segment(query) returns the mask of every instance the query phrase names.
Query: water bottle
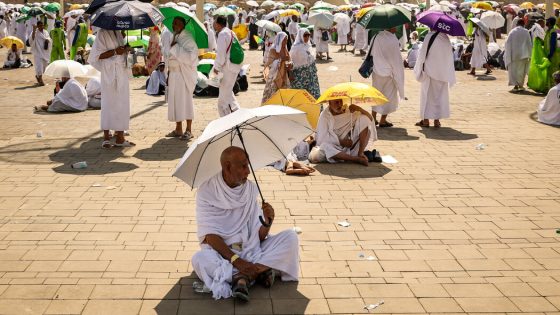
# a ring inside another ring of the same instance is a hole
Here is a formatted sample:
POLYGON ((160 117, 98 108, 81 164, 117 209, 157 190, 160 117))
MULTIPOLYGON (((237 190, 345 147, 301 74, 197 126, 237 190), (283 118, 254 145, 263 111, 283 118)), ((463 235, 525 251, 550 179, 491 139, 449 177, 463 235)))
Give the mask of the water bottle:
POLYGON ((486 147, 486 145, 482 143, 479 144, 475 147, 477 151, 478 150, 484 150, 486 147))
POLYGON ((75 169, 82 169, 87 168, 87 163, 84 161, 80 161, 82 162, 78 162, 71 165, 72 168, 75 169))
POLYGON ((203 282, 196 281, 194 282, 193 283, 193 290, 197 293, 210 293, 211 291, 208 287, 207 288, 203 282))

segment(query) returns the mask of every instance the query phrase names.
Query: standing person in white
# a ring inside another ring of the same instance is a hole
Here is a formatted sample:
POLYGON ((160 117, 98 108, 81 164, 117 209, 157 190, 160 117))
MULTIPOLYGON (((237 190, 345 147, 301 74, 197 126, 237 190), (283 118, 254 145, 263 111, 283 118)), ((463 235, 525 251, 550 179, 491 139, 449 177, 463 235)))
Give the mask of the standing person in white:
POLYGON ((168 79, 168 120, 176 123, 176 128, 167 135, 167 137, 178 137, 182 140, 190 140, 192 137, 192 131, 191 126, 194 115, 193 93, 197 82, 197 72, 198 48, 191 34, 185 30, 186 21, 181 17, 175 17, 173 21, 173 28, 174 34, 169 56, 168 63, 169 74, 168 79), (182 121, 186 121, 186 129, 183 133, 182 121))
POLYGON ((398 109, 399 99, 404 99, 404 65, 401 57, 399 41, 395 34, 397 28, 391 28, 393 29, 380 31, 372 40, 371 55, 373 58, 372 86, 378 89, 389 101, 385 104, 381 106, 372 107, 372 115, 376 123, 376 119, 378 112, 381 116, 379 123, 379 128, 390 127, 394 125, 387 121, 387 116, 398 109))
POLYGON ((346 46, 348 43, 348 35, 351 31, 350 26, 350 19, 339 19, 336 25, 337 35, 338 33, 337 40, 337 44, 341 46, 339 50, 340 51, 346 51, 346 46))
POLYGON ((231 47, 233 44, 235 34, 226 26, 227 22, 226 18, 222 16, 215 17, 214 28, 218 34, 216 57, 213 69, 215 74, 221 73, 222 77, 220 81, 218 104, 218 111, 221 118, 240 108, 233 92, 233 88, 236 82, 237 77, 241 69, 241 65, 235 64, 230 61, 231 47))
POLYGON ((173 39, 173 34, 167 27, 163 26, 163 30, 160 37, 160 43, 162 48, 163 60, 166 65, 168 62, 169 55, 170 53, 171 43, 173 39))
POLYGON ((359 50, 360 54, 361 55, 365 55, 368 44, 367 37, 368 39, 368 33, 366 29, 360 24, 359 23, 355 23, 354 32, 354 44, 352 52, 354 54, 356 50, 359 50))
POLYGON ((476 75, 476 68, 481 68, 485 67, 487 69, 486 74, 490 74, 492 72, 489 65, 487 63, 488 54, 487 41, 488 36, 478 25, 474 24, 475 28, 474 35, 474 43, 470 62, 471 66, 471 70, 468 74, 472 75, 476 75))
POLYGON ((292 16, 290 24, 288 25, 288 29, 287 29, 292 42, 293 44, 296 40, 297 35, 299 30, 298 19, 298 17, 294 15, 295 16, 292 16))
POLYGON ((434 119, 434 127, 438 128, 441 126, 440 119, 450 117, 449 92, 449 88, 456 83, 453 52, 449 37, 445 34, 431 31, 426 37, 419 54, 417 62, 414 69, 415 76, 417 81, 421 82, 421 93, 420 116, 422 120, 415 124, 416 126, 429 127, 429 119, 434 119))
POLYGON ((313 41, 316 45, 316 59, 320 60, 321 59, 323 58, 323 53, 326 53, 326 60, 332 60, 332 59, 329 54, 329 46, 328 44, 330 40, 329 30, 318 28, 314 30, 313 37, 313 41))
POLYGON ((121 147, 128 147, 135 146, 135 144, 125 139, 124 131, 129 130, 130 112, 129 71, 126 65, 126 61, 130 48, 123 45, 124 42, 122 33, 118 31, 100 29, 97 33, 95 42, 90 52, 88 62, 101 73, 101 128, 104 132, 104 140, 102 143, 102 148, 110 148, 114 145, 110 142, 111 137, 110 130, 115 130, 116 140, 114 146, 121 147))
POLYGON ((37 83, 41 86, 45 85, 42 78, 45 69, 49 63, 52 46, 51 40, 49 35, 47 31, 43 28, 44 26, 40 20, 36 25, 33 25, 33 30, 29 40, 31 48, 34 58, 34 65, 36 76, 37 83))
POLYGON ((532 39, 530 33, 524 27, 524 20, 519 19, 517 25, 508 35, 505 45, 504 61, 508 71, 509 85, 514 87, 512 91, 516 92, 524 90, 524 83, 529 67, 530 59, 532 52, 532 39))

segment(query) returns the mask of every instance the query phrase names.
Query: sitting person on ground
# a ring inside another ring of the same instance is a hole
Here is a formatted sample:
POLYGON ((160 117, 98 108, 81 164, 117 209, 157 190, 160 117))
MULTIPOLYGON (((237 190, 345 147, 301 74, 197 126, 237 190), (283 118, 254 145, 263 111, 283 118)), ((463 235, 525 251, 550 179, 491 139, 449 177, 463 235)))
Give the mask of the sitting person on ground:
POLYGON ((249 287, 254 281, 266 287, 272 286, 277 278, 287 281, 298 281, 298 235, 292 230, 286 230, 274 235, 268 235, 275 216, 274 208, 269 203, 258 204, 259 191, 255 183, 248 180, 250 171, 246 152, 238 147, 229 147, 222 152, 220 159, 222 170, 199 186, 196 199, 197 234, 202 248, 192 258, 192 266, 197 275, 211 292, 215 299, 232 297, 244 301, 249 301, 249 287), (264 217, 262 222, 258 216, 264 217))
POLYGON ((165 95, 165 92, 167 84, 167 77, 165 71, 165 63, 161 62, 156 69, 152 72, 146 83, 146 93, 149 95, 159 96, 160 95, 165 95))
POLYGON ((3 67, 12 69, 13 68, 18 68, 20 67, 22 62, 21 51, 17 49, 17 45, 15 44, 16 43, 12 44, 11 49, 9 50, 3 67))
POLYGON ((86 110, 88 106, 88 97, 85 88, 76 80, 72 78, 63 77, 59 83, 57 80, 56 87, 56 96, 51 100, 47 101, 47 105, 34 108, 38 111, 42 110, 50 112, 80 112, 86 110))
POLYGON ((310 151, 317 144, 313 136, 310 136, 303 141, 299 142, 297 146, 284 158, 276 162, 272 165, 275 169, 279 170, 287 175, 298 175, 305 176, 310 174, 316 171, 312 166, 307 165, 308 160, 310 151))
POLYGON ((368 166, 368 162, 372 162, 375 160, 370 156, 372 151, 365 151, 370 139, 374 141, 377 140, 376 128, 372 128, 373 117, 369 112, 356 105, 351 105, 346 108, 342 99, 330 100, 327 108, 321 112, 318 123, 316 135, 318 145, 311 150, 309 157, 310 162, 315 163, 327 162, 332 163, 348 161, 368 166))
POLYGON ((560 125, 560 71, 556 71, 553 75, 553 79, 556 85, 549 90, 546 98, 542 101, 540 103, 537 110, 538 117, 538 121, 545 124, 554 125, 560 125))
POLYGON ((407 68, 414 68, 418 55, 421 45, 422 44, 418 42, 414 42, 408 52, 407 58, 404 62, 404 66, 407 68))
POLYGON ((101 109, 101 85, 100 78, 96 77, 92 77, 87 83, 85 88, 87 93, 88 99, 88 107, 90 108, 97 109, 101 109))

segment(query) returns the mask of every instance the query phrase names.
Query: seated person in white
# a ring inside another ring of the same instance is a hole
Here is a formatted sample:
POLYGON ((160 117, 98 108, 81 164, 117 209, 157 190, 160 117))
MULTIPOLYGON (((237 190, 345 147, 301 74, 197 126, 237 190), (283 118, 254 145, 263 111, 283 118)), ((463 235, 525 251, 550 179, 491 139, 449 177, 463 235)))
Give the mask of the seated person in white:
POLYGON ((542 101, 540 103, 537 110, 538 117, 538 121, 545 124, 554 125, 560 125, 560 71, 556 71, 553 75, 553 78, 556 85, 549 90, 545 99, 542 101))
POLYGON ((404 66, 408 68, 414 68, 414 67, 416 63, 421 46, 421 43, 417 42, 413 43, 410 49, 409 49, 407 57, 404 63, 404 66))
POLYGON ((87 83, 85 88, 87 93, 88 99, 88 107, 95 109, 100 109, 101 107, 101 85, 100 78, 96 77, 92 77, 87 83))
POLYGON ((233 297, 245 301, 249 301, 249 286, 254 281, 266 287, 272 286, 276 277, 280 276, 283 281, 298 281, 299 260, 298 253, 299 248, 297 234, 292 230, 286 230, 274 235, 268 235, 274 219, 274 210, 270 204, 264 203, 260 206, 257 200, 259 193, 256 184, 247 179, 250 172, 246 152, 238 147, 229 147, 222 152, 220 159, 222 169, 199 187, 196 198, 197 234, 202 248, 192 258, 192 265, 197 275, 211 292, 215 299, 233 297), (262 223, 258 216, 264 216, 262 223))
POLYGON ((167 86, 167 76, 165 72, 165 63, 161 62, 156 69, 154 69, 146 83, 146 93, 149 95, 159 96, 160 95, 165 95, 165 91, 167 86))
POLYGON ((347 161, 356 163, 368 166, 368 163, 374 161, 368 155, 372 153, 365 150, 371 138, 373 141, 377 140, 377 134, 375 128, 372 128, 373 117, 369 112, 355 105, 351 105, 347 108, 343 105, 343 100, 339 99, 329 101, 329 106, 321 112, 316 132, 317 146, 313 148, 309 156, 310 162, 315 163, 327 162, 332 163, 347 161))
POLYGON ((17 48, 16 44, 12 44, 12 46, 10 50, 9 50, 4 63, 4 68, 19 68, 21 64, 22 59, 21 56, 21 51, 17 49, 17 48))
POLYGON ((55 90, 56 94, 52 100, 47 101, 47 105, 39 108, 35 107, 36 110, 42 110, 50 112, 80 112, 86 110, 88 106, 88 97, 85 88, 76 80, 72 78, 62 77, 61 81, 57 81, 55 90))

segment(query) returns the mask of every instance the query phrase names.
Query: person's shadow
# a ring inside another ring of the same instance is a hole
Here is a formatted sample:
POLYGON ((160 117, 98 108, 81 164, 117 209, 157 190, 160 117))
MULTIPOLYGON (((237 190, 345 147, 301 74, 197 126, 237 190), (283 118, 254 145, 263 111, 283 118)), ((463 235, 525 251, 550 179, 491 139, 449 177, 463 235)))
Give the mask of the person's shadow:
POLYGON ((102 139, 98 138, 94 138, 80 144, 79 148, 69 147, 71 148, 65 148, 50 154, 49 159, 54 162, 63 163, 63 165, 52 168, 56 173, 87 175, 100 175, 130 171, 139 167, 132 163, 118 162, 112 161, 123 156, 123 151, 126 148, 117 148, 105 149, 101 148, 102 139), (85 160, 87 164, 87 168, 81 169, 72 169, 71 164, 85 160))
POLYGON ((286 282, 276 281, 271 289, 266 289, 257 285, 250 288, 250 301, 246 303, 237 301, 232 298, 216 300, 213 299, 211 293, 195 293, 192 286, 195 281, 200 282, 194 273, 178 280, 160 300, 154 307, 155 312, 159 315, 194 315, 199 314, 203 315, 220 314, 270 314, 274 313, 287 314, 304 314, 310 300, 297 289, 298 282, 286 282))
POLYGON ((137 151, 133 156, 144 161, 169 161, 178 159, 184 155, 188 148, 187 142, 179 139, 180 138, 163 138, 154 143, 151 148, 142 149, 137 151))
POLYGON ((418 137, 409 135, 407 129, 403 128, 393 127, 389 127, 391 128, 379 128, 377 129, 377 133, 379 140, 396 141, 410 141, 417 140, 420 138, 418 137))
POLYGON ((427 139, 442 140, 450 141, 459 140, 470 140, 478 138, 477 134, 472 134, 464 133, 458 130, 449 127, 445 127, 435 128, 429 127, 431 128, 422 128, 419 132, 425 135, 427 139))
POLYGON ((392 170, 380 163, 369 163, 369 166, 367 167, 353 163, 344 162, 346 163, 338 163, 334 164, 328 163, 324 163, 316 164, 314 167, 320 174, 329 176, 347 178, 347 179, 368 178, 373 178, 382 177, 390 172, 392 170))

